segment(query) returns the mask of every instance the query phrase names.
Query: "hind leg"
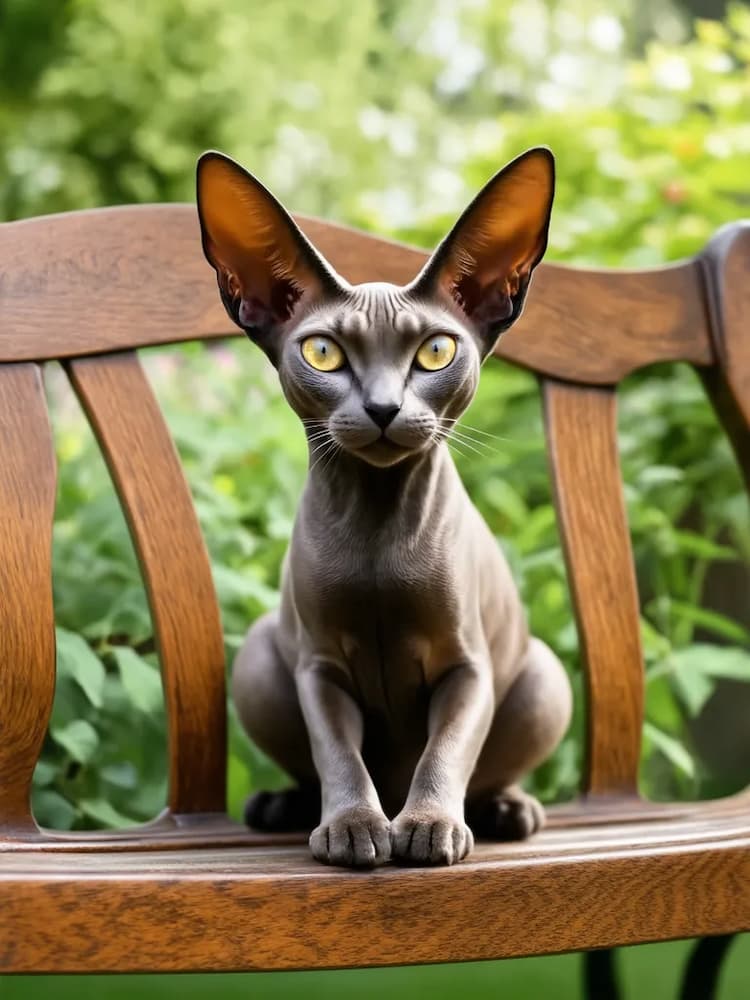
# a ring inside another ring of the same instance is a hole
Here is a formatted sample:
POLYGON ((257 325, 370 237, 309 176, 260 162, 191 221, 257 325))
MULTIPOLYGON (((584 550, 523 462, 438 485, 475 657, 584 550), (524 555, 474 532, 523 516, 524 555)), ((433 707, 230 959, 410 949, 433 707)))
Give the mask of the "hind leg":
POLYGON ((477 837, 505 840, 525 839, 544 825, 544 810, 537 800, 523 791, 516 783, 553 753, 569 725, 572 709, 572 697, 569 681, 560 661, 542 641, 532 637, 525 657, 524 666, 497 711, 470 782, 466 799, 466 821, 477 837))
POLYGON ((275 832, 312 830, 320 821, 320 788, 312 759, 307 731, 300 708, 293 676, 281 659, 276 644, 277 612, 270 612, 256 621, 250 629, 233 665, 232 693, 239 717, 246 731, 256 745, 288 773, 296 782, 296 786, 279 792, 260 791, 249 798, 245 810, 245 822, 256 829, 275 832))

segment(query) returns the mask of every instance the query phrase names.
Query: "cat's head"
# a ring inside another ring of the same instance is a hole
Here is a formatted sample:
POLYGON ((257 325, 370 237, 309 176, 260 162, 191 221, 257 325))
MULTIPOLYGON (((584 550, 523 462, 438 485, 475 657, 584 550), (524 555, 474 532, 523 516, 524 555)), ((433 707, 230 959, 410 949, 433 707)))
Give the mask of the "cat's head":
POLYGON ((513 161, 487 183, 412 282, 403 287, 382 283, 348 284, 308 241, 281 204, 252 176, 232 160, 216 152, 205 153, 198 162, 197 191, 204 253, 216 272, 221 296, 229 315, 267 355, 277 369, 286 399, 304 422, 311 440, 331 441, 370 464, 385 467, 431 447, 444 436, 473 399, 481 364, 499 337, 520 315, 532 273, 545 251, 554 190, 554 160, 547 148, 533 148, 513 161))

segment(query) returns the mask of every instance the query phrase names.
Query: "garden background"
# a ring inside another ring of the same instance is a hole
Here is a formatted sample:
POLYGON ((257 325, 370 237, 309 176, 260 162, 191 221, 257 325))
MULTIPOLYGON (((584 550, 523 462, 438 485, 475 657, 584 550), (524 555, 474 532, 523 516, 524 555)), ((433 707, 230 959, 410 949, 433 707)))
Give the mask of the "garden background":
MULTIPOLYGON (((475 191, 505 162, 532 144, 548 143, 558 158, 558 187, 547 259, 578 264, 643 268, 699 251, 720 225, 750 214, 750 7, 744 3, 600 0, 277 0, 149 0, 148 5, 82 0, 0 0, 0 220, 117 203, 194 200, 194 160, 204 148, 221 148, 251 169, 293 210, 337 220, 427 247, 434 245, 475 191)), ((750 780, 750 519, 737 468, 691 370, 664 365, 629 378, 620 396, 620 446, 641 597, 647 700, 641 784, 653 798, 706 797, 732 792, 750 780)), ((39 821, 58 828, 118 826, 153 817, 165 801, 165 728, 151 623, 130 541, 104 466, 62 375, 51 367, 47 375, 60 465, 54 556, 59 674, 53 721, 35 777, 34 804, 39 821)), ((248 342, 241 337, 224 344, 145 352, 144 360, 181 452, 211 555, 229 662, 250 620, 277 602, 278 575, 306 465, 305 437, 277 390, 274 372, 248 342)), ((535 381, 523 372, 492 364, 465 422, 483 432, 455 457, 470 491, 509 556, 535 631, 553 645, 569 667, 581 705, 577 644, 550 494, 535 381)), ((271 996, 409 993, 534 996, 575 989, 576 959, 569 957, 443 969, 221 978, 144 977, 137 988, 146 995, 237 995, 252 988, 271 996)), ((231 717, 229 766, 230 807, 236 816, 249 789, 285 780, 246 740, 231 717)), ((546 801, 571 797, 581 770, 581 711, 568 738, 530 783, 546 801)), ((135 981, 0 979, 0 997, 128 995, 135 981)), ((646 992, 660 980, 673 985, 682 944, 628 950, 624 964, 628 982, 646 992)), ((730 959, 722 1000, 750 982, 750 948, 745 937, 730 959)))

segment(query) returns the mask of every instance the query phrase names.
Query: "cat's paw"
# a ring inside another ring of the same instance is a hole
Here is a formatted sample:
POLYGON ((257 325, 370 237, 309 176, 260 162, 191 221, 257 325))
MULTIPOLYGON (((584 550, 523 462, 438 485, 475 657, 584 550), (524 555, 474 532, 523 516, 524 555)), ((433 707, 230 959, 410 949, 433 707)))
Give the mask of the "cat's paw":
POLYGON ((467 817, 476 836, 485 839, 510 841, 527 839, 545 826, 545 812, 538 800, 519 788, 511 787, 483 801, 475 806, 467 807, 467 817))
POLYGON ((321 806, 319 788, 310 786, 299 786, 272 792, 262 790, 249 797, 245 805, 244 816, 245 823, 255 830, 269 832, 299 832, 311 830, 319 821, 321 806))
POLYGON ((311 835, 309 843, 314 857, 324 863, 338 866, 371 868, 389 862, 391 855, 390 831, 388 818, 380 811, 364 806, 360 806, 340 812, 318 826, 311 835))
POLYGON ((394 819, 391 828, 391 841, 393 858, 403 864, 424 865, 450 865, 462 860, 472 850, 474 843, 472 832, 461 817, 436 810, 424 812, 411 812, 405 810, 394 819))

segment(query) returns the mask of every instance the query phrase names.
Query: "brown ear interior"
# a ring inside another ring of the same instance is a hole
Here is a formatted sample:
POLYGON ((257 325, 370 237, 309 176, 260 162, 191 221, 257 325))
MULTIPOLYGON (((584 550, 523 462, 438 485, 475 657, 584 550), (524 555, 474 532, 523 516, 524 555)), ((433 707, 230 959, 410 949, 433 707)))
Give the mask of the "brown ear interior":
POLYGON ((263 186, 234 162, 216 154, 207 154, 200 160, 198 172, 198 200, 205 254, 217 271, 221 287, 230 296, 258 302, 273 312, 288 300, 290 289, 298 296, 304 291, 317 291, 322 286, 310 250, 301 234, 283 208, 263 186))
POLYGON ((453 293, 468 278, 478 297, 489 287, 496 284, 507 285, 512 296, 541 258, 546 247, 547 233, 554 189, 554 168, 551 156, 544 148, 529 152, 510 164, 490 181, 459 221, 447 242, 446 252, 439 273, 439 283, 453 293))

